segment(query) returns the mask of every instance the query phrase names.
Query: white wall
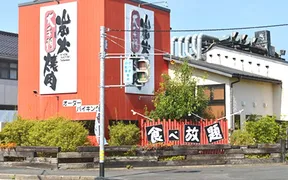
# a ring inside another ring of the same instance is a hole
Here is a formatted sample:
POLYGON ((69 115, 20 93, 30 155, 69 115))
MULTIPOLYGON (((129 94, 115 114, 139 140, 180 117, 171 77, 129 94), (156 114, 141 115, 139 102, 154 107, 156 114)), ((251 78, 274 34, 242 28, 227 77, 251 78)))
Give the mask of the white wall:
POLYGON ((263 56, 255 55, 251 53, 251 54, 244 53, 218 47, 214 47, 206 54, 207 62, 218 64, 241 70, 242 70, 271 78, 277 79, 282 81, 282 91, 278 87, 273 91, 276 92, 281 93, 282 97, 276 97, 282 100, 280 105, 275 99, 275 105, 274 107, 275 111, 280 108, 280 112, 278 112, 278 118, 284 120, 288 120, 288 77, 288 63, 281 60, 277 61, 278 60, 272 60, 263 56), (212 55, 212 57, 209 56, 212 55), (240 61, 243 60, 243 62, 240 61), (251 64, 248 63, 251 62, 251 64))
POLYGON ((6 80, 0 79, 0 105, 17 105, 18 97, 18 81, 14 80, 6 80))
MULTIPOLYGON (((274 84, 273 87, 273 109, 274 115, 280 119, 281 113, 282 96, 282 87, 283 86, 274 84)), ((284 119, 285 119, 285 117, 281 118, 284 119)))
POLYGON ((241 81, 235 84, 234 83, 233 92, 233 96, 234 102, 233 106, 237 109, 244 109, 244 110, 241 114, 241 124, 243 123, 246 118, 246 115, 254 114, 259 115, 265 116, 268 115, 274 115, 273 106, 273 96, 274 98, 273 91, 273 85, 274 84, 255 81, 245 80, 242 79, 241 81))

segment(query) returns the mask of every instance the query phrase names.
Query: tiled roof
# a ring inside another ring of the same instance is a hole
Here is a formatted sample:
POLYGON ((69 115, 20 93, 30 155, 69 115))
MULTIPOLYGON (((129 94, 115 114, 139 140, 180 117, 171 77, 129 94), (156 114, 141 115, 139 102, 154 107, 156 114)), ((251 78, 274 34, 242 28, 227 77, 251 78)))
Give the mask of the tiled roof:
POLYGON ((1 31, 0 32, 0 57, 5 58, 5 57, 10 58, 16 58, 17 60, 18 54, 18 34, 14 33, 7 32, 1 31))

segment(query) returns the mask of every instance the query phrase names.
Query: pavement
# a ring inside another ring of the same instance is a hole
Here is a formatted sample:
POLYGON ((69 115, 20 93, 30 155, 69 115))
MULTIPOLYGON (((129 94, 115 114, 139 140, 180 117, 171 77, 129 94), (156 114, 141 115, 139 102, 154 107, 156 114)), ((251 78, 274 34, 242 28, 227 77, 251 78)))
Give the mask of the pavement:
MULTIPOLYGON (((218 166, 212 166, 168 167, 122 169, 105 169, 105 179, 114 180, 259 180, 288 180, 288 166, 284 164, 269 164, 267 165, 240 165, 218 166)), ((39 168, 6 166, 0 165, 0 179, 3 180, 13 179, 18 180, 64 180, 94 180, 99 174, 98 169, 85 169, 55 170, 39 168)))

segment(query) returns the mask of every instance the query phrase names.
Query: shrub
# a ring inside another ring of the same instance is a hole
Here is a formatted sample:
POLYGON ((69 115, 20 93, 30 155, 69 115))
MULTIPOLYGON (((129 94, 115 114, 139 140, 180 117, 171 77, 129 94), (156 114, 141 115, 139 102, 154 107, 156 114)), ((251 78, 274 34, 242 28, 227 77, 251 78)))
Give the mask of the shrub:
POLYGON ((56 121, 58 120, 56 117, 55 119, 43 120, 38 120, 31 128, 28 133, 28 139, 27 143, 24 143, 24 145, 31 146, 46 146, 50 143, 49 142, 54 135, 52 132, 57 126, 60 121, 56 121))
POLYGON ((120 121, 113 125, 108 127, 109 131, 110 140, 109 141, 109 145, 113 146, 130 145, 136 145, 139 143, 140 137, 140 129, 134 124, 128 123, 130 124, 124 124, 124 123, 120 121))
POLYGON ((35 122, 36 121, 21 119, 23 118, 19 117, 18 118, 11 122, 9 122, 6 124, 1 132, 1 141, 3 141, 5 143, 15 143, 19 146, 23 145, 28 143, 29 136, 29 130, 34 126, 35 122))
POLYGON ((87 143, 88 139, 87 138, 88 134, 88 130, 86 130, 83 126, 83 125, 76 121, 66 120, 61 120, 55 128, 50 135, 54 135, 48 143, 48 145, 53 146, 61 146, 61 150, 64 151, 75 151, 78 146, 81 146, 87 143))
POLYGON ((30 130, 29 133, 29 145, 36 146, 57 146, 61 147, 61 151, 75 151, 77 147, 77 146, 81 146, 86 143, 87 139, 88 132, 83 126, 83 125, 76 121, 72 121, 64 118, 62 117, 55 117, 57 118, 53 118, 46 120, 37 122, 30 130))
POLYGON ((62 117, 58 117, 45 120, 33 120, 35 121, 28 120, 18 119, 6 125, 1 133, 4 138, 6 143, 11 142, 15 142, 19 146, 23 145, 26 146, 57 146, 61 147, 61 151, 76 151, 77 146, 81 146, 86 143, 87 143, 87 139, 88 131, 84 128, 82 124, 78 122, 69 120, 62 117))
POLYGON ((280 132, 280 128, 279 124, 274 120, 277 118, 273 117, 265 116, 256 121, 248 121, 245 126, 246 130, 251 134, 252 134, 253 138, 255 138, 256 143, 273 143, 277 142, 278 138, 281 136, 280 132))
POLYGON ((235 131, 234 131, 230 137, 230 143, 233 145, 253 145, 255 142, 253 138, 253 135, 247 131, 245 130, 237 130, 235 131))
POLYGON ((281 139, 286 139, 287 135, 286 133, 287 127, 287 122, 283 122, 279 123, 276 122, 276 117, 264 116, 266 117, 260 117, 254 116, 254 118, 250 118, 250 120, 246 121, 244 130, 242 130, 234 131, 230 138, 231 144, 240 145, 248 145, 252 143, 252 139, 254 143, 275 143, 279 141, 281 139))
POLYGON ((185 156, 179 155, 177 156, 167 156, 159 157, 159 161, 178 161, 185 160, 185 156))

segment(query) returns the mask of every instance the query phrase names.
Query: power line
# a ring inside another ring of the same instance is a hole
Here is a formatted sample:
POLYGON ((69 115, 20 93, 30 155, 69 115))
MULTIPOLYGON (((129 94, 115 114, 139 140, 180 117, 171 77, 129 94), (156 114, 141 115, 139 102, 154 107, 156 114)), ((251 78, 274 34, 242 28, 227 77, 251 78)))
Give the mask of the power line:
POLYGON ((105 38, 111 41, 111 42, 117 45, 125 50, 125 47, 121 45, 115 41, 107 37, 105 38))
MULTIPOLYGON (((283 27, 288 26, 288 24, 274 24, 270 25, 266 25, 256 26, 236 27, 224 28, 219 28, 201 29, 178 29, 172 30, 174 29, 164 30, 146 30, 149 32, 198 32, 203 31, 201 32, 206 32, 211 31, 209 32, 216 31, 224 31, 241 30, 258 29, 264 28, 268 28, 283 27)), ((117 29, 108 29, 108 31, 121 32, 131 32, 131 31, 135 32, 139 31, 141 32, 142 30, 117 29)))
MULTIPOLYGON (((116 36, 110 35, 106 33, 106 36, 112 37, 110 38, 107 37, 107 39, 111 40, 112 42, 113 40, 110 39, 113 38, 123 41, 124 43, 126 40, 122 38, 116 36)), ((154 48, 154 50, 160 52, 160 53, 169 54, 169 52, 158 49, 154 47, 151 47, 149 48, 154 48)), ((142 47, 144 47, 148 48, 150 47, 149 46, 142 45, 142 47)), ((115 41, 112 43, 117 43, 115 41)), ((122 47, 125 49, 123 46, 122 47)))

